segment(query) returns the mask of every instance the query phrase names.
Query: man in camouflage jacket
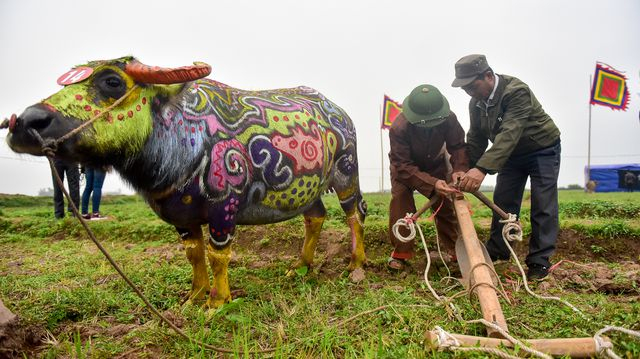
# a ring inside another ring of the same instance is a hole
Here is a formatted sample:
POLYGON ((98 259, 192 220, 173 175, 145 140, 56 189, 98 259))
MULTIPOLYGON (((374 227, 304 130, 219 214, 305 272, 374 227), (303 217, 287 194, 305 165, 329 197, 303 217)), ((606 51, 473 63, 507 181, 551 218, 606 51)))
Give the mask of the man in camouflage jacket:
MULTIPOLYGON (((471 168, 461 179, 460 188, 465 191, 473 192, 478 190, 486 174, 498 173, 493 202, 507 212, 519 215, 526 182, 529 177, 531 181, 531 235, 527 260, 529 279, 540 279, 547 276, 550 265, 549 259, 555 250, 559 226, 557 182, 560 163, 560 132, 551 118, 543 109, 533 93, 525 83, 515 77, 495 74, 488 64, 485 55, 469 55, 460 59, 455 65, 456 79, 452 82, 452 87, 460 87, 472 98, 469 105, 470 123, 467 139, 471 168), (488 141, 493 143, 487 151, 488 141)), ((503 241, 501 219, 494 213, 491 230, 491 236, 487 243, 488 252, 493 260, 508 259, 510 254, 503 241)))

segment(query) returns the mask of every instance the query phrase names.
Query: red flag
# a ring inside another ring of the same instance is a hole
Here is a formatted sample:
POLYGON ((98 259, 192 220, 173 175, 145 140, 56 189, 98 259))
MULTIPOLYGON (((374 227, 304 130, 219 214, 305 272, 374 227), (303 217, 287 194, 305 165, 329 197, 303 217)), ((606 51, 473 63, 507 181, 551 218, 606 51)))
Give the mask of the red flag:
POLYGON ((386 129, 390 128, 395 118, 399 115, 402 110, 402 105, 392 99, 386 95, 384 95, 383 109, 382 118, 381 128, 386 129))
POLYGON ((602 63, 597 63, 594 79, 592 87, 590 103, 597 105, 605 106, 615 110, 626 110, 628 105, 629 95, 628 89, 626 83, 626 76, 607 65, 602 63))

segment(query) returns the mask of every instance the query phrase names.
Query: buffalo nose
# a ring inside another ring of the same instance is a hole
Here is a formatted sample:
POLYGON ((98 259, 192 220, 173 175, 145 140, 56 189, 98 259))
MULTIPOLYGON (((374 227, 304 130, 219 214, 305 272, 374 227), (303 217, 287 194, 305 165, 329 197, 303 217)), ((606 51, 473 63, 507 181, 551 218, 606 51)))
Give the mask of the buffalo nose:
POLYGON ((17 118, 18 117, 14 114, 13 113, 10 119, 5 119, 0 125, 0 129, 8 128, 10 132, 12 132, 15 126, 15 123, 17 118))
POLYGON ((13 128, 14 129, 18 127, 27 132, 33 129, 39 132, 48 127, 52 123, 53 119, 48 111, 38 107, 33 106, 28 108, 14 121, 13 128))

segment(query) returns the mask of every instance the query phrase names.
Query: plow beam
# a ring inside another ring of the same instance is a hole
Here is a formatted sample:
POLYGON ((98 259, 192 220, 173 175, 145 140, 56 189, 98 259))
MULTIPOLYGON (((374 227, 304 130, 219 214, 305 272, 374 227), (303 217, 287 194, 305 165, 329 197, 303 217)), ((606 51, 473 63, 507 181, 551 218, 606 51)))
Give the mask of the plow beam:
MULTIPOLYGON (((469 267, 471 271, 466 277, 471 277, 474 284, 474 291, 478 296, 482 313, 484 319, 497 325, 507 332, 508 332, 507 324, 493 283, 492 275, 482 249, 482 245, 479 240, 473 224, 469 210, 468 203, 462 195, 457 195, 454 199, 454 207, 460 228, 469 267)), ((487 335, 490 337, 499 338, 503 336, 496 330, 491 328, 487 328, 487 335)))

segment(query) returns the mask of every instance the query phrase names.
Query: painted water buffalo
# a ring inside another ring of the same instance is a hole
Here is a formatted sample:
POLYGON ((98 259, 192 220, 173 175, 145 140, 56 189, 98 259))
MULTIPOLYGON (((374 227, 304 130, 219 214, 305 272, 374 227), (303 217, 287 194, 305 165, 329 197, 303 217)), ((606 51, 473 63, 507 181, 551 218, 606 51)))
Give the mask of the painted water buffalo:
POLYGON ((310 266, 326 212, 320 196, 326 191, 336 191, 351 231, 352 251, 349 269, 361 272, 364 259, 363 230, 366 208, 359 186, 355 128, 344 111, 315 90, 307 87, 259 91, 245 91, 205 78, 212 71, 208 65, 201 63, 173 69, 147 66, 130 56, 108 61, 94 61, 74 69, 57 79, 65 88, 9 120, 8 144, 14 152, 44 155, 37 134, 47 142, 57 139, 99 115, 99 119, 56 146, 55 156, 91 165, 112 165, 146 200, 158 216, 175 227, 186 249, 186 255, 194 270, 190 300, 204 301, 210 307, 217 307, 231 299, 228 281, 228 265, 231 253, 230 246, 237 225, 276 223, 303 213, 306 232, 300 258, 291 268, 310 266), (213 274, 213 285, 209 280, 205 256, 209 261, 213 274), (200 227, 208 223, 207 240, 200 227))

